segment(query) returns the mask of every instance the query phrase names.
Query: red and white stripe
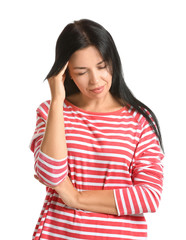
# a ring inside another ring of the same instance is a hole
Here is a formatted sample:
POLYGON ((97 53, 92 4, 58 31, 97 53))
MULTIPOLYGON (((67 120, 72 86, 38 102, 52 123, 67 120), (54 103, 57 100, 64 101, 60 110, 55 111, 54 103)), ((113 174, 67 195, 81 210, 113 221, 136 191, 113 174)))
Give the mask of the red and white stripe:
POLYGON ((143 214, 147 212, 155 212, 158 208, 161 197, 163 181, 163 169, 161 161, 163 157, 158 140, 152 129, 144 117, 132 108, 128 109, 124 106, 121 110, 110 113, 93 113, 82 110, 65 100, 63 108, 64 115, 65 131, 68 153, 67 158, 59 160, 54 159, 46 155, 39 149, 44 135, 47 117, 50 105, 50 101, 43 102, 37 109, 37 113, 36 128, 30 144, 30 149, 34 152, 35 164, 35 170, 39 178, 49 186, 55 186, 64 179, 68 173, 74 185, 79 191, 113 189, 118 215, 113 215, 97 213, 70 208, 63 203, 59 196, 52 188, 48 187, 44 205, 33 235, 33 240, 44 239, 91 239, 96 240, 137 239, 141 240, 147 238, 147 225, 143 214))
POLYGON ((46 118, 48 113, 48 109, 49 108, 45 109, 48 105, 42 104, 37 110, 36 128, 34 134, 33 139, 30 146, 31 150, 34 151, 35 163, 34 168, 36 173, 40 180, 41 180, 47 185, 53 187, 59 184, 67 175, 68 174, 67 157, 63 159, 57 160, 47 155, 40 150, 41 143, 44 135, 46 124, 46 118), (41 113, 42 110, 42 115, 41 113))
POLYGON ((135 153, 133 160, 133 167, 132 174, 133 186, 129 187, 130 188, 116 189, 114 191, 116 204, 118 212, 118 215, 122 215, 137 214, 149 212, 155 212, 158 207, 162 191, 163 181, 163 167, 161 161, 163 158, 157 138, 149 125, 148 121, 143 121, 142 128, 139 142, 136 148, 135 153))

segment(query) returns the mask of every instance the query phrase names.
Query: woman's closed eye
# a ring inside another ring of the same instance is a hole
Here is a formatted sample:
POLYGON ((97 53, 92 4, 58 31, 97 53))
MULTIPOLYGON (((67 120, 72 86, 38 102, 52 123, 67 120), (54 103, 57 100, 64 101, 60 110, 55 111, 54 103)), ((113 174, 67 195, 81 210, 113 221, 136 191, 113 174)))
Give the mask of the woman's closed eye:
MULTIPOLYGON (((108 66, 106 64, 103 66, 99 66, 98 68, 99 70, 104 69, 108 66)), ((80 72, 76 74, 79 76, 81 76, 88 72, 89 71, 84 71, 86 72, 81 72, 80 74, 80 72)))
POLYGON ((87 71, 82 73, 77 73, 77 75, 82 76, 80 75, 84 75, 87 71))
POLYGON ((107 67, 105 64, 104 66, 98 67, 98 69, 103 69, 107 67))

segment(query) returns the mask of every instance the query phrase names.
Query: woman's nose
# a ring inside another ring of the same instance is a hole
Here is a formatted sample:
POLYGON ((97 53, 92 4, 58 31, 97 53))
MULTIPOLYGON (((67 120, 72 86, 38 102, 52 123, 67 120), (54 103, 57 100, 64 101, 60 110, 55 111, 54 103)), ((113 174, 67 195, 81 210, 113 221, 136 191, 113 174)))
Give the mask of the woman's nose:
POLYGON ((99 77, 97 72, 95 71, 93 72, 91 72, 90 77, 90 82, 91 84, 95 84, 99 82, 99 77))

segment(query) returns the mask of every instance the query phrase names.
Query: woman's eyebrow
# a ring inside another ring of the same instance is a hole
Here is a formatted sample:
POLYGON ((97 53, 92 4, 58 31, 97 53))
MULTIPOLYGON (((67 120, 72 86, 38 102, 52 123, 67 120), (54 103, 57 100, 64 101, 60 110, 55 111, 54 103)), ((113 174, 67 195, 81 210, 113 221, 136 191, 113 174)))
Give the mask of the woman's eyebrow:
POLYGON ((86 69, 86 67, 75 67, 72 69, 86 69))
MULTIPOLYGON (((85 67, 75 67, 72 69, 88 69, 85 67)), ((106 62, 104 60, 100 62, 95 65, 99 65, 103 63, 104 62, 106 62)))

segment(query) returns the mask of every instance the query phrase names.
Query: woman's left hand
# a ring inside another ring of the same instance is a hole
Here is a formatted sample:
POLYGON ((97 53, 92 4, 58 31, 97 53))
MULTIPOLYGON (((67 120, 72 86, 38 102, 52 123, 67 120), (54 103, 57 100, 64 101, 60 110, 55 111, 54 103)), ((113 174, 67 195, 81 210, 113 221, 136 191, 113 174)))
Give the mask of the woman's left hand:
MULTIPOLYGON (((52 188, 57 192, 64 203, 65 204, 70 207, 76 208, 78 204, 78 198, 80 193, 77 190, 73 185, 69 177, 67 176, 63 181, 56 186, 52 188)), ((50 187, 43 183, 37 176, 38 175, 34 175, 35 178, 41 183, 48 187, 50 187)))

